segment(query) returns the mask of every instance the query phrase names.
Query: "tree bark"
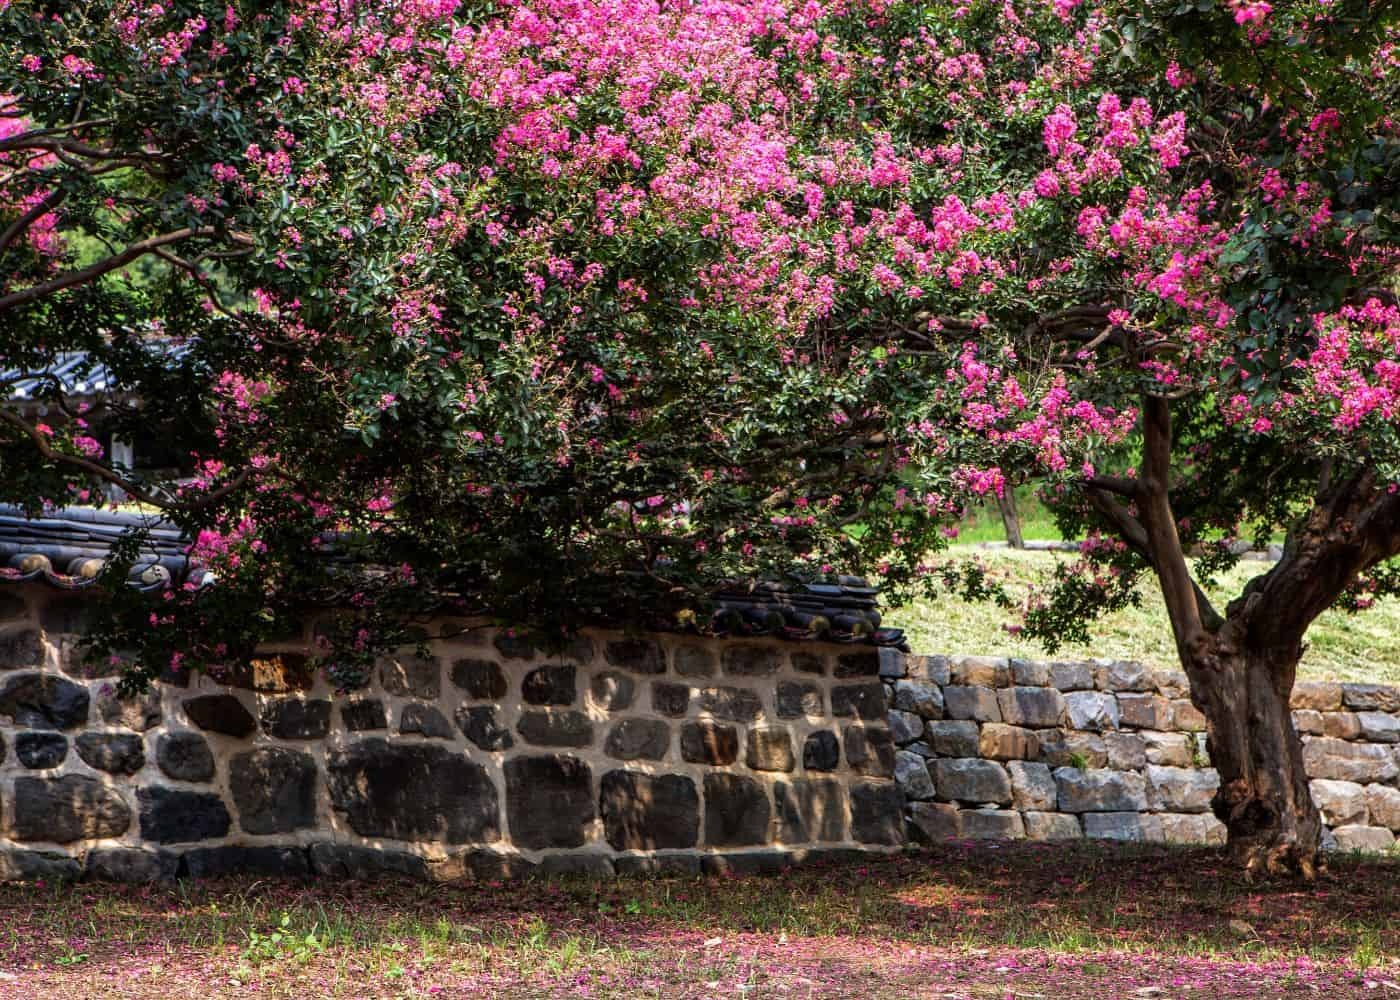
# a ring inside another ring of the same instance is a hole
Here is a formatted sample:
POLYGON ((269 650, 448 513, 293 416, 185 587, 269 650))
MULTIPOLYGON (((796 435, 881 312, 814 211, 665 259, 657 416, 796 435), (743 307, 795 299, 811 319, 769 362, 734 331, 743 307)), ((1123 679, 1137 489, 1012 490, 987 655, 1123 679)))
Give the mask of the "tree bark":
POLYGON ((1301 647, 1268 649, 1231 641, 1231 622, 1201 652, 1186 663, 1193 701, 1206 717, 1209 755, 1222 783, 1211 804, 1216 815, 1227 828, 1229 857, 1250 872, 1313 877, 1318 869, 1322 822, 1312 798, 1303 762, 1301 742, 1293 726, 1289 703, 1301 647))
POLYGON ((1014 493, 1008 485, 998 499, 998 505, 1006 534, 1009 547, 1015 549, 1024 549, 1024 543, 1014 493))

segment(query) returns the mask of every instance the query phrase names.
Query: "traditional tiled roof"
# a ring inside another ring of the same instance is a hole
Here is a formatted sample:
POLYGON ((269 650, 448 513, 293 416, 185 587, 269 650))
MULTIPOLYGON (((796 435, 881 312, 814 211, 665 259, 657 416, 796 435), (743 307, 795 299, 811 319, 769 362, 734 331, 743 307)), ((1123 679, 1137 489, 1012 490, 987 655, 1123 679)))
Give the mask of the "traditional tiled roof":
MULTIPOLYGON (((86 508, 63 508, 39 518, 27 518, 19 508, 0 504, 0 582, 42 582, 68 591, 90 587, 122 534, 133 528, 146 528, 147 538, 127 583, 141 590, 155 590, 184 580, 192 572, 180 531, 159 515, 86 508)), ((777 583, 733 584, 715 593, 714 632, 742 636, 772 636, 903 647, 903 631, 881 627, 876 589, 855 577, 839 577, 835 583, 777 583)), ((212 583, 214 577, 195 568, 200 585, 212 583)))
POLYGON ((110 373, 105 365, 92 359, 87 352, 76 351, 58 353, 55 362, 39 374, 31 374, 20 368, 0 368, 0 385, 4 386, 5 398, 12 402, 20 403, 43 396, 51 384, 49 376, 57 379, 65 396, 72 398, 92 397, 106 392, 114 387, 110 373))
POLYGON ((99 571, 123 533, 132 528, 147 528, 147 537, 127 580, 131 586, 145 590, 154 590, 185 579, 189 568, 180 531, 157 515, 84 508, 62 508, 40 518, 27 518, 19 508, 0 504, 0 582, 44 582, 61 589, 74 590, 94 585, 99 571))

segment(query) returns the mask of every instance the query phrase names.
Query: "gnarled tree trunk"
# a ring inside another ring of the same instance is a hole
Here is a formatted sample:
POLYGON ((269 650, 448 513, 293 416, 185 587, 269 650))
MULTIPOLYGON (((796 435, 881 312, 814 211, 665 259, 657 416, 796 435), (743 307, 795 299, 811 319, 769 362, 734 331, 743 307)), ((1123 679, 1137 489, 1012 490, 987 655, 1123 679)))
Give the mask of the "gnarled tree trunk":
POLYGON ((1267 649, 1229 644, 1231 630, 1229 623, 1187 666, 1193 701, 1207 717, 1210 759, 1222 782, 1212 804, 1214 812, 1227 828, 1229 856, 1250 871, 1313 876, 1318 866, 1322 821, 1311 797, 1300 740, 1294 728, 1289 705, 1300 649, 1267 649))

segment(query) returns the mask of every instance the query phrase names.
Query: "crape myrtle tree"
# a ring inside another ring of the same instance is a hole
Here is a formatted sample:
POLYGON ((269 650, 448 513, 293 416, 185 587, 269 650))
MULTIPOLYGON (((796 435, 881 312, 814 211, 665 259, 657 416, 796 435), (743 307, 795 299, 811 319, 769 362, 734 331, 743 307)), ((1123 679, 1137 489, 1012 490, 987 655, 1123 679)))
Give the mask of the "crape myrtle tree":
POLYGON ((1246 865, 1311 871, 1320 833, 1286 706, 1306 624, 1325 607, 1386 591, 1397 543, 1394 397, 1399 323, 1388 284, 1395 175, 1390 8, 1368 3, 784 2, 552 2, 24 3, 0 3, 0 321, 5 365, 36 371, 59 350, 85 349, 111 367, 124 389, 102 419, 158 428, 189 455, 189 481, 145 483, 110 465, 58 384, 47 389, 60 422, 0 413, 4 491, 32 508, 84 499, 113 479, 184 524, 217 587, 171 589, 153 606, 115 586, 95 646, 132 655, 131 677, 232 662, 293 623, 297 601, 318 595, 351 609, 321 636, 325 665, 345 687, 429 600, 486 606, 507 621, 561 634, 589 619, 707 624, 703 595, 724 579, 872 571, 893 594, 934 584, 995 596, 976 568, 936 570, 925 562, 965 500, 1037 478, 1066 526, 1091 540, 1022 626, 1052 645, 1153 577, 1162 588, 1223 785, 1215 805, 1246 865), (1203 544, 1207 571, 1232 559, 1232 538, 1288 528, 1286 558, 1223 610, 1210 607, 1183 554, 1203 544))

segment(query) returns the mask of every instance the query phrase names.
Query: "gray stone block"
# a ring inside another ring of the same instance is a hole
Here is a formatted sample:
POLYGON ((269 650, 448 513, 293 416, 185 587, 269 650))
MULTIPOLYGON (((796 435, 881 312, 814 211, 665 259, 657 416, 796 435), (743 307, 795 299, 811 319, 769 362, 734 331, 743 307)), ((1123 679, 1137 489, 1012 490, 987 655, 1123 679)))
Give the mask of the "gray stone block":
POLYGON ((1117 692, 1148 692, 1154 689, 1155 683, 1152 671, 1140 663, 1128 661, 1096 661, 1094 668, 1095 685, 1102 690, 1117 692))
POLYGON ((1349 683, 1341 685, 1343 703, 1346 708, 1356 711, 1400 712, 1400 688, 1387 685, 1349 683))
POLYGON ((905 745, 918 740, 924 735, 924 719, 912 713, 892 708, 887 714, 887 722, 890 728, 892 736, 897 745, 905 745))
POLYGON ((1371 711, 1364 711, 1356 713, 1362 738, 1377 743, 1400 743, 1400 718, 1387 712, 1371 711))
POLYGON ((525 742, 540 746, 579 748, 590 746, 594 738, 593 724, 585 713, 574 710, 552 709, 535 709, 522 712, 516 726, 516 731, 525 742))
POLYGON ((426 738, 451 740, 456 736, 451 724, 435 706, 419 703, 411 703, 403 707, 400 717, 399 733, 406 735, 420 735, 426 738))
POLYGON ((594 676, 590 683, 590 691, 592 699, 597 705, 608 711, 622 711, 630 708, 635 697, 636 681, 629 676, 617 671, 605 671, 594 676))
POLYGON ((926 719, 942 719, 944 712, 944 699, 941 687, 928 682, 913 680, 897 680, 894 685, 894 704, 895 708, 915 714, 926 719))
POLYGON ((959 720, 945 720, 926 723, 925 728, 925 739, 933 751, 939 755, 949 757, 974 757, 978 755, 979 741, 979 728, 975 722, 959 720))
POLYGON ((832 779, 795 779, 778 781, 773 787, 779 840, 790 845, 814 842, 840 842, 846 839, 846 812, 845 791, 840 782, 832 779))
POLYGON ((846 726, 843 735, 847 763, 856 774, 872 777, 892 777, 894 765, 894 745, 888 729, 878 728, 869 729, 859 726, 846 726))
POLYGON ((862 844, 897 846, 905 842, 903 794, 895 783, 878 781, 858 781, 851 784, 849 790, 851 839, 862 844))
POLYGON ((1147 763, 1146 742, 1140 734, 1113 732, 1104 734, 1104 742, 1108 757, 1108 767, 1117 770, 1141 770, 1147 763))
POLYGON ((703 712, 707 712, 717 719, 733 722, 750 722, 756 720, 763 712, 762 700, 757 693, 747 688, 727 687, 703 688, 698 695, 698 707, 703 712))
POLYGON ((1026 833, 1021 813, 1013 810, 1001 810, 985 809, 965 809, 960 812, 959 821, 961 837, 974 840, 1008 840, 1025 839, 1026 833))
POLYGON ((1005 722, 1015 725, 1035 727, 1054 727, 1063 724, 1066 712, 1064 696, 1055 688, 1018 686, 999 690, 997 696, 1002 718, 1005 722))
POLYGON ((1388 783, 1400 775, 1400 766, 1390 748, 1373 744, 1355 743, 1324 737, 1310 739, 1304 743, 1303 756, 1306 773, 1313 778, 1369 783, 1373 782, 1388 783))
POLYGON ((832 714, 837 717, 846 718, 853 717, 867 721, 875 721, 883 719, 887 708, 884 686, 878 681, 864 684, 838 685, 831 689, 831 698, 832 714))
POLYGON ((975 803, 993 803, 1008 806, 1012 801, 1012 788, 1010 779, 1005 769, 995 762, 973 758, 969 759, 936 759, 932 764, 936 794, 939 799, 975 803))
POLYGON ((705 841, 707 846, 715 847, 760 845, 768 842, 772 811, 766 790, 758 781, 743 775, 711 771, 704 776, 705 824, 705 841))
POLYGON ((973 720, 983 722, 1001 722, 1001 712, 995 691, 988 687, 948 685, 944 689, 944 715, 952 719, 973 720))
POLYGON ((1055 662, 1050 665, 1050 685, 1063 692, 1092 689, 1094 685, 1092 665, 1080 662, 1055 662))
POLYGON ((1044 764, 1021 761, 1012 761, 1007 766, 1012 786, 1013 803, 1017 809, 1050 812, 1057 808, 1057 787, 1050 768, 1044 764))
POLYGON ((1148 809, 1145 781, 1142 774, 1102 769, 1087 769, 1082 771, 1073 767, 1060 767, 1053 772, 1057 787, 1059 810, 1072 813, 1139 811, 1148 809))
POLYGON ((933 781, 929 773, 926 760, 917 754, 901 750, 895 756, 894 777, 908 800, 933 799, 935 791, 933 781))
POLYGON ((1084 835, 1077 816, 1058 812, 1028 811, 1023 814, 1026 837, 1031 840, 1040 841, 1079 839, 1084 835))
POLYGON ((1117 699, 1111 694, 1093 691, 1075 691, 1064 695, 1069 722, 1072 729, 1100 732, 1118 728, 1120 715, 1117 699))
MULTIPOLYGON (((501 666, 494 661, 477 658, 463 658, 455 661, 451 668, 451 682, 472 700, 493 701, 504 698, 509 690, 509 686, 501 666)), ((385 690, 392 694, 407 695, 426 698, 436 698, 437 694, 423 694, 419 692, 432 689, 426 674, 419 676, 405 676, 385 673, 383 682, 385 690)))
POLYGON ((1355 825, 1344 825, 1332 830, 1337 849, 1343 851, 1353 851, 1373 853, 1388 852, 1395 848, 1396 838, 1390 830, 1382 827, 1355 825))
POLYGON ((1160 818, 1153 814, 1133 812, 1087 812, 1082 817, 1085 837, 1096 839, 1158 843, 1164 839, 1160 818))
POLYGON ((1149 807, 1155 811, 1182 813, 1202 813, 1210 811, 1212 798, 1219 786, 1219 776, 1214 770, 1171 767, 1156 765, 1148 765, 1145 770, 1148 788, 1149 807))
POLYGON ((1365 788, 1359 783, 1326 779, 1316 779, 1309 782, 1313 800, 1326 824, 1333 827, 1355 824, 1365 824, 1369 818, 1365 788))

